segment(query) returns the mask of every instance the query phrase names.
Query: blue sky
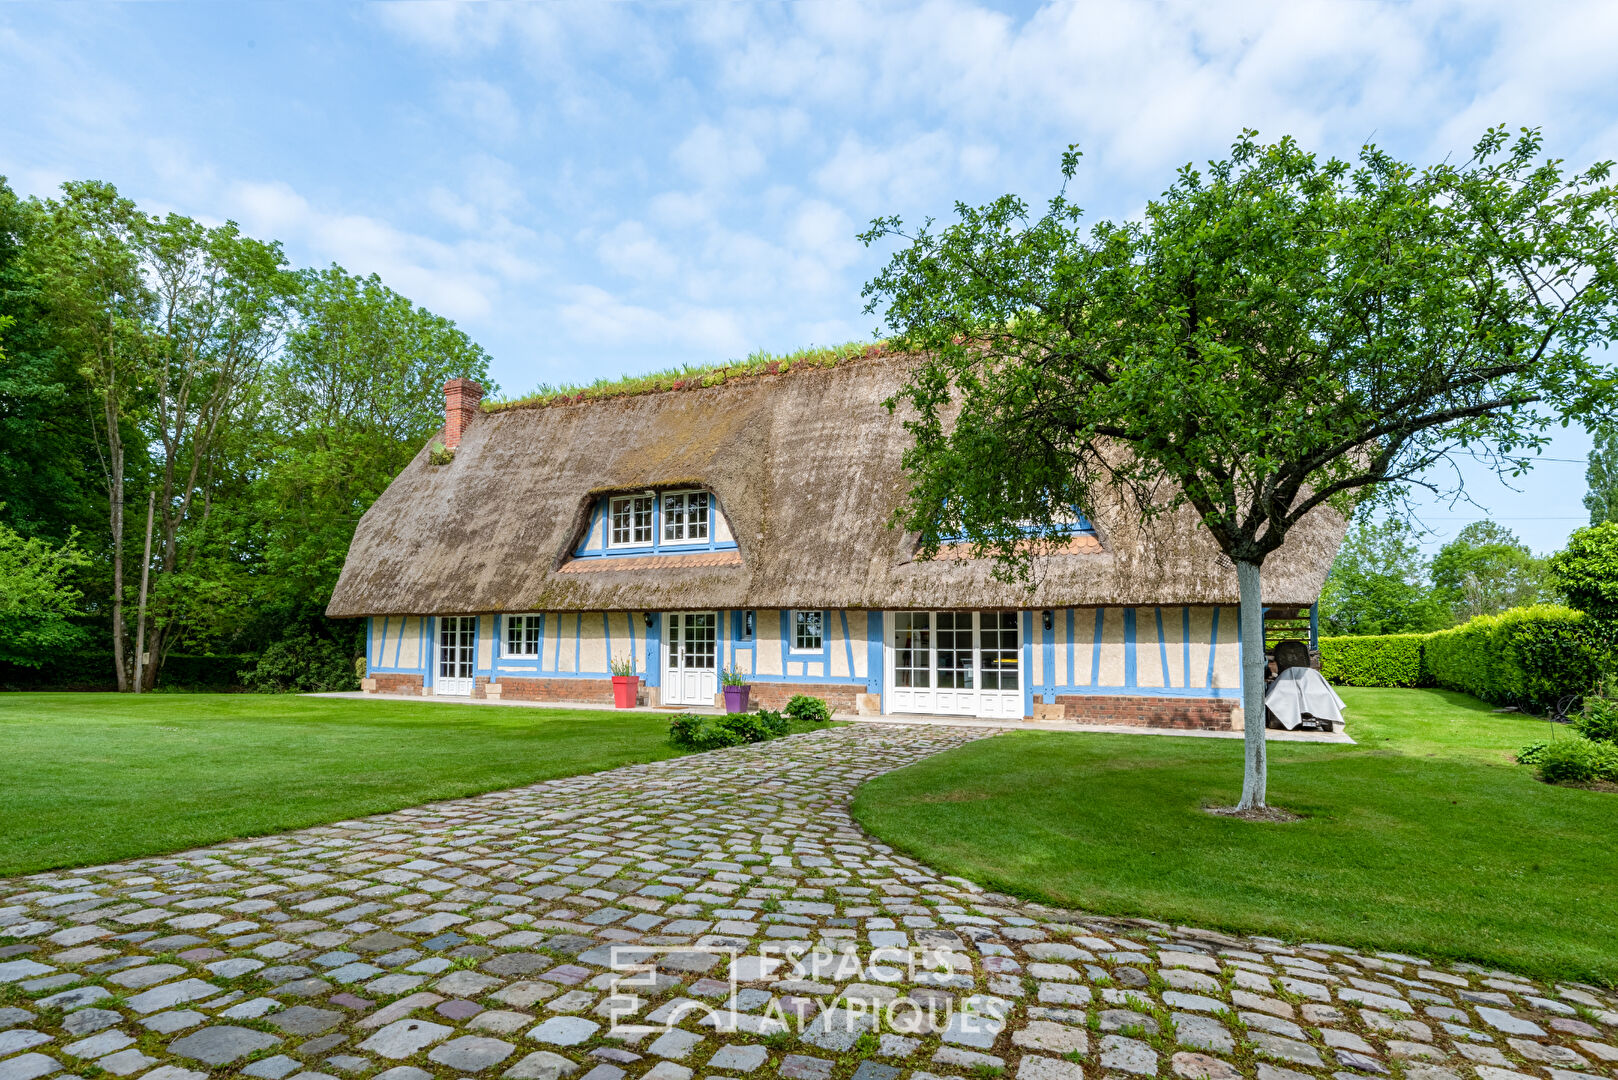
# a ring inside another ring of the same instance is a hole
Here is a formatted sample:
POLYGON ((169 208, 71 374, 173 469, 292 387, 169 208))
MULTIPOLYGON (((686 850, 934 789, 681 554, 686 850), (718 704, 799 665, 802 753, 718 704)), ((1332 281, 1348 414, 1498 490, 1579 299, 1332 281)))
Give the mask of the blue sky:
MULTIPOLYGON (((65 178, 109 179, 146 207, 241 222, 253 234, 283 241, 293 262, 379 272, 393 288, 456 320, 490 352, 503 390, 871 337, 859 292, 885 253, 862 249, 853 235, 876 214, 947 216, 953 200, 982 201, 1009 190, 1037 199, 1053 190, 1061 148, 1076 141, 1086 153, 1076 190, 1093 217, 1127 216, 1168 183, 1177 165, 1217 155, 1243 126, 1345 156, 1369 138, 1419 163, 1464 153, 1489 123, 1542 125, 1552 151, 1577 164, 1618 156, 1618 5, 1502 2, 990 5, 941 0, 918 4, 693 5, 9 3, 0 9, 0 170, 20 192, 47 195, 65 178)), ((1582 523, 1584 433, 1559 436, 1543 464, 1514 491, 1470 469, 1471 506, 1424 505, 1435 543, 1489 512, 1545 551, 1582 523)))

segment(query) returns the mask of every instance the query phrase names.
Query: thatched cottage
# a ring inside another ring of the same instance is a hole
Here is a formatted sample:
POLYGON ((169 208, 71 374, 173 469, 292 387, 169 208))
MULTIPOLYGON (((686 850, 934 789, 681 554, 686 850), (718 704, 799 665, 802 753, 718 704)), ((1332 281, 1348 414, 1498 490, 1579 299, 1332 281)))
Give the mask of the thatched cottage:
MULTIPOLYGON (((639 674, 646 705, 713 705, 723 670, 743 673, 757 702, 778 707, 795 692, 822 696, 844 713, 1053 716, 1172 726, 1228 727, 1241 681, 1235 572, 1189 512, 1143 524, 1105 498, 1061 553, 1042 557, 1033 591, 994 580, 990 564, 960 549, 932 562, 915 559, 916 537, 888 524, 906 486, 900 462, 909 436, 883 403, 902 387, 908 369, 904 360, 875 352, 834 365, 728 379, 716 385, 483 410, 477 386, 459 379, 446 386, 445 464, 425 447, 362 518, 328 611, 368 621, 366 689, 372 692, 610 703, 613 662, 639 674)), ((1339 515, 1321 511, 1268 560, 1262 589, 1271 614, 1308 617, 1345 529, 1339 515)))

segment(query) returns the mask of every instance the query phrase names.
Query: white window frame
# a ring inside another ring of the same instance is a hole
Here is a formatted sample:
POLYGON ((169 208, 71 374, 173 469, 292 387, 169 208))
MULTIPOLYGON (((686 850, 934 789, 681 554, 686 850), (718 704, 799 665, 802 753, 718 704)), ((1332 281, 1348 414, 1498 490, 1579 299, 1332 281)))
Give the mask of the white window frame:
POLYGON ((789 653, 804 655, 819 655, 824 652, 826 639, 826 617, 823 611, 816 609, 792 609, 789 630, 792 635, 789 644, 789 653), (816 636, 817 642, 812 648, 800 645, 801 620, 805 616, 813 616, 817 627, 816 636))
POLYGON ((508 614, 502 619, 501 652, 502 657, 518 659, 539 659, 542 644, 543 616, 539 614, 508 614), (534 650, 530 652, 517 652, 510 649, 512 627, 519 625, 519 620, 524 620, 521 624, 523 640, 528 637, 527 631, 531 625, 533 630, 534 650))
POLYGON ((715 510, 715 501, 711 493, 701 488, 663 493, 661 501, 661 542, 663 546, 684 546, 707 545, 712 535, 715 510), (703 500, 701 530, 701 536, 692 536, 693 526, 690 520, 691 504, 694 498, 700 496, 703 500), (671 535, 671 531, 675 526, 674 516, 671 512, 671 503, 679 503, 679 536, 671 535))
POLYGON ((606 540, 608 548, 651 547, 656 539, 657 525, 655 508, 656 500, 655 496, 639 494, 635 495, 616 496, 609 498, 606 519, 606 540), (616 540, 616 519, 618 506, 629 503, 629 540, 616 540), (641 524, 636 520, 640 515, 636 503, 646 502, 645 540, 636 539, 641 524))

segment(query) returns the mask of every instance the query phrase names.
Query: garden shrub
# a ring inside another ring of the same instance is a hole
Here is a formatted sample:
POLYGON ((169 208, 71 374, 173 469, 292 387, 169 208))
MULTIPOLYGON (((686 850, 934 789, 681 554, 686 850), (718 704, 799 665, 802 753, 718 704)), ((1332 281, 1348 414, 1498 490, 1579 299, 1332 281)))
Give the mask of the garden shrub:
POLYGON ((787 717, 797 721, 811 723, 825 723, 831 721, 832 711, 825 701, 816 697, 805 695, 795 695, 789 701, 784 711, 787 717))
POLYGON ((1537 764, 1542 758, 1545 750, 1550 744, 1543 739, 1523 746, 1516 754, 1517 763, 1528 765, 1537 764))
POLYGON ((1423 666, 1423 646, 1428 634, 1394 634, 1371 636, 1323 637, 1319 641, 1322 675, 1330 682, 1343 685, 1374 687, 1412 687, 1432 684, 1423 666))
POLYGON ((1556 740, 1543 748, 1537 762, 1537 771, 1541 779, 1551 783, 1589 783, 1599 781, 1618 781, 1618 745, 1592 741, 1581 737, 1556 740))
POLYGON ((352 656, 348 650, 330 640, 304 629, 295 631, 264 649, 255 666, 240 670, 241 681, 248 689, 264 692, 326 692, 359 690, 359 684, 352 656))
POLYGON ((770 737, 767 729, 756 713, 731 713, 719 717, 716 722, 717 726, 734 737, 735 744, 765 741, 770 737))
POLYGON ((765 741, 784 734, 787 728, 787 718, 780 713, 767 710, 761 710, 755 713, 739 713, 708 717, 687 713, 678 714, 671 719, 669 727, 670 740, 677 746, 700 750, 709 750, 765 741))
POLYGON ((1583 712, 1572 720, 1574 728, 1585 738, 1593 741, 1618 745, 1618 701, 1607 695, 1592 695, 1585 700, 1583 712))
POLYGON ((760 708, 757 715, 768 733, 769 737, 776 737, 786 734, 789 726, 789 718, 782 712, 764 709, 760 708))

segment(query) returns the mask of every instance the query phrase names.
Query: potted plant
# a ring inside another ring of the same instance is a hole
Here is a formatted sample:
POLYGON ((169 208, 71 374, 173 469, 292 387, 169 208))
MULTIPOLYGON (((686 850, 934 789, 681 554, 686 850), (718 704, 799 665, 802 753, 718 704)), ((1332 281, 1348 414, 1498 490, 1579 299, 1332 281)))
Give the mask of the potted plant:
POLYGON ((639 677, 636 673, 633 658, 625 658, 621 660, 612 660, 610 664, 615 708, 635 708, 638 698, 639 677))
POLYGON ((741 673, 733 667, 720 673, 726 712, 730 713, 746 713, 749 708, 750 687, 745 681, 741 673))

